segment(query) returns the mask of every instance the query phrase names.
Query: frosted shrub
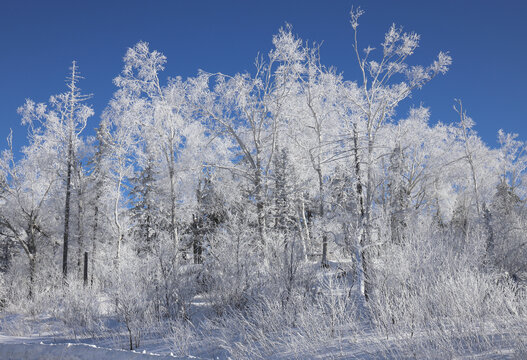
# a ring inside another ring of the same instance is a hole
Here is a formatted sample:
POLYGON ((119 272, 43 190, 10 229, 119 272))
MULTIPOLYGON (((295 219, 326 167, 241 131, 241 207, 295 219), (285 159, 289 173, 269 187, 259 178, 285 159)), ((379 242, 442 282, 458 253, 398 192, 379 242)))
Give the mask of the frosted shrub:
POLYGON ((53 315, 57 306, 56 295, 60 295, 60 291, 62 291, 62 278, 56 268, 52 267, 45 258, 41 262, 37 262, 36 273, 32 285, 27 275, 27 265, 25 261, 14 261, 11 265, 9 269, 4 275, 4 280, 7 287, 6 296, 6 310, 11 312, 24 314, 32 317, 53 315), (31 288, 31 297, 29 295, 31 288))
POLYGON ((216 339, 220 347, 227 351, 229 355, 235 358, 255 358, 264 359, 278 352, 285 352, 288 356, 301 358, 320 352, 323 347, 336 341, 341 344, 343 338, 348 336, 358 329, 358 316, 354 302, 349 298, 347 292, 341 290, 346 287, 334 280, 330 280, 320 286, 321 292, 317 295, 307 293, 301 288, 295 287, 286 302, 276 297, 263 295, 253 301, 249 307, 244 311, 233 310, 227 313, 213 326, 216 339))
POLYGON ((194 326, 189 322, 185 320, 177 320, 175 321, 171 321, 167 323, 168 329, 164 337, 167 342, 170 349, 175 355, 183 357, 189 357, 193 350, 197 350, 196 346, 202 347, 200 334, 198 334, 194 326))
POLYGON ((28 306, 28 281, 26 273, 28 268, 21 263, 12 263, 7 272, 2 274, 3 285, 4 285, 3 291, 6 309, 15 312, 23 312, 28 306))
MULTIPOLYGON (((433 233, 425 233, 420 236, 409 236, 406 243, 399 245, 391 244, 386 246, 381 257, 382 262, 377 263, 375 278, 376 284, 370 305, 377 328, 385 337, 387 352, 398 357, 416 356, 423 358, 437 358, 437 354, 444 356, 459 356, 491 350, 494 346, 493 337, 508 328, 510 341, 516 338, 521 320, 522 305, 515 289, 515 284, 509 277, 498 274, 494 271, 482 271, 477 258, 469 251, 461 253, 445 246, 451 242, 433 233), (387 339, 396 338, 395 346, 387 339)), ((469 238, 468 244, 477 242, 469 238)))
POLYGON ((250 231, 244 232, 243 224, 234 223, 231 229, 218 233, 213 242, 212 247, 213 256, 208 258, 204 264, 206 275, 205 283, 206 295, 209 300, 218 314, 222 314, 230 308, 236 308, 240 309, 246 306, 252 288, 260 276, 258 269, 257 255, 249 245, 253 238, 254 233, 250 231))
POLYGON ((62 297, 59 297, 59 305, 56 316, 62 320, 76 334, 84 332, 94 334, 100 329, 101 323, 101 313, 100 294, 94 289, 88 286, 84 286, 82 282, 73 280, 69 284, 64 290, 62 297))
POLYGON ((114 295, 115 303, 115 312, 119 321, 123 324, 128 337, 128 348, 131 350, 138 347, 144 334, 152 324, 154 316, 154 302, 151 296, 153 292, 149 288, 151 283, 148 279, 148 273, 145 262, 140 259, 135 259, 135 261, 130 260, 122 264, 119 271, 118 276, 114 281, 115 291, 114 295))

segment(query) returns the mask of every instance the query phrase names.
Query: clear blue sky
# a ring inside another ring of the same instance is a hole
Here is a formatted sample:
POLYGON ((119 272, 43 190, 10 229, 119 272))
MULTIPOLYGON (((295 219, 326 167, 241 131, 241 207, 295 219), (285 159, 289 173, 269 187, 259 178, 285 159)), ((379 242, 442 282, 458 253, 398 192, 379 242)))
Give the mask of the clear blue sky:
POLYGON ((90 101, 96 112, 89 127, 94 129, 102 111, 115 90, 111 80, 121 71, 123 57, 127 48, 142 40, 149 42, 152 49, 161 50, 168 58, 166 75, 187 77, 195 75, 198 69, 229 74, 253 70, 253 61, 258 51, 265 53, 271 48, 272 35, 286 22, 292 23, 295 33, 305 40, 323 42, 322 60, 325 65, 333 65, 348 79, 358 79, 352 51, 352 30, 349 24, 349 11, 352 5, 360 5, 367 13, 361 18, 360 44, 378 46, 386 30, 393 22, 421 35, 421 46, 410 62, 417 64, 429 64, 440 50, 449 51, 455 61, 448 74, 429 83, 398 111, 402 117, 411 103, 432 107, 432 121, 450 122, 457 119, 452 107, 454 98, 462 99, 466 108, 477 124, 477 130, 487 143, 494 145, 498 129, 520 133, 520 139, 527 139, 527 2, 520 0, 491 1, 487 0, 400 1, 384 0, 329 0, 323 1, 289 0, 209 0, 205 1, 133 0, 80 1, 74 0, 0 0, 0 148, 4 148, 9 128, 13 128, 17 147, 25 143, 25 133, 16 110, 28 98, 41 102, 65 90, 64 79, 72 60, 76 59, 85 78, 80 84, 84 92, 95 94, 90 101))

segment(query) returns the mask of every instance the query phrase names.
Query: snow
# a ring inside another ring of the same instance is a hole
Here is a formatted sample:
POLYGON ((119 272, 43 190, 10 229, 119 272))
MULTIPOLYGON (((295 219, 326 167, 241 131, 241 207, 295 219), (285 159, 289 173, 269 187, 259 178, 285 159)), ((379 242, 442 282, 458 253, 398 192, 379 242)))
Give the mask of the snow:
MULTIPOLYGON (((86 359, 101 359, 99 360, 113 359, 117 360, 124 359, 157 359, 161 360, 178 358, 169 352, 167 348, 153 343, 149 344, 148 349, 136 350, 131 351, 127 350, 111 348, 94 344, 80 342, 73 339, 69 339, 49 336, 43 336, 25 337, 0 335, 0 359, 7 360, 59 359, 83 360, 86 359), (161 353, 152 349, 163 350, 161 353)), ((104 343, 108 340, 101 339, 99 342, 104 343)))
POLYGON ((104 348, 98 347, 94 345, 80 343, 52 344, 46 344, 42 342, 33 342, 26 338, 0 336, 0 358, 6 360, 46 360, 56 359, 87 360, 98 359, 103 360, 110 359, 114 360, 137 359, 174 359, 173 356, 148 353, 144 350, 143 352, 129 351, 104 348))

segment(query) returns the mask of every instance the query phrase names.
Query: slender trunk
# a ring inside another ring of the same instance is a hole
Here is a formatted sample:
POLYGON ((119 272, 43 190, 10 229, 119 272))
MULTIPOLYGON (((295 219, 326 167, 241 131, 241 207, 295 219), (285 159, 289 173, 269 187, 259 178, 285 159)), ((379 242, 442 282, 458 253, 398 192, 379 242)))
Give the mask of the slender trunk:
POLYGON ((170 156, 168 157, 169 165, 168 163, 170 186, 170 235, 171 243, 174 249, 173 252, 173 265, 175 266, 177 260, 177 256, 179 249, 179 239, 177 226, 176 221, 176 201, 175 178, 175 162, 174 147, 175 146, 171 145, 170 150, 170 156))
POLYGON ((356 189, 357 195, 359 202, 359 212, 361 219, 364 217, 365 210, 364 209, 364 202, 362 184, 361 175, 360 162, 358 150, 358 133, 355 124, 354 126, 353 140, 354 142, 354 152, 355 170, 356 180, 357 178, 356 189))
POLYGON ((69 112, 70 110, 67 126, 68 124, 68 142, 67 165, 66 192, 64 219, 63 248, 63 275, 64 281, 66 281, 68 269, 67 267, 68 261, 69 224, 70 210, 71 184, 71 179, 73 167, 73 160, 74 156, 73 149, 74 114, 75 110, 76 94, 76 65, 74 60, 72 67, 71 83, 69 87, 71 91, 69 97, 69 112))
MULTIPOLYGON (((319 167, 316 170, 318 175, 319 185, 319 214, 322 222, 324 225, 324 193, 323 180, 322 171, 319 163, 319 167)), ((329 266, 327 258, 327 245, 328 247, 327 239, 327 235, 325 230, 323 227, 322 242, 322 255, 321 264, 324 268, 329 266)))
POLYGON ((84 255, 84 259, 83 276, 83 281, 84 287, 86 287, 88 282, 88 252, 85 252, 84 255))
POLYGON ((68 261, 68 253, 69 231, 70 204, 71 190, 71 184, 72 164, 73 152, 72 135, 70 134, 68 146, 67 174, 66 181, 66 197, 65 201, 64 222, 63 245, 63 277, 66 281, 68 271, 67 267, 68 261))
POLYGON ((36 254, 30 254, 29 257, 29 291, 28 296, 30 300, 33 300, 33 290, 35 277, 36 267, 36 254))
POLYGON ((454 105, 454 108, 458 113, 460 117, 460 120, 463 132, 464 142, 465 155, 470 167, 473 186, 477 213, 480 217, 480 213, 479 194, 478 185, 475 168, 472 156, 472 152, 470 151, 468 142, 469 138, 468 130, 465 123, 467 119, 466 114, 463 109, 463 105, 462 105, 461 101, 458 101, 459 105, 459 111, 454 105))
POLYGON ((365 235, 366 209, 365 211, 364 199, 363 186, 362 184, 358 143, 358 133, 355 123, 353 129, 354 152, 355 170, 357 182, 356 187, 357 196, 359 203, 359 217, 357 226, 358 230, 357 235, 358 243, 356 246, 357 273, 361 294, 367 302, 369 296, 368 289, 366 285, 367 271, 366 255, 364 249, 367 240, 365 235))
POLYGON ((170 158, 171 164, 169 164, 170 191, 170 230, 170 238, 173 245, 177 250, 176 239, 176 218, 175 211, 176 213, 175 194, 175 172, 173 162, 173 154, 170 158))
MULTIPOLYGON (((297 216, 296 219, 298 221, 296 221, 301 242, 302 254, 304 261, 307 261, 307 254, 306 241, 302 227, 300 217, 297 216)), ((298 213, 299 212, 303 210, 298 209, 298 213)))
POLYGON ((307 247, 306 252, 306 260, 307 258, 307 252, 308 254, 311 250, 311 239, 310 234, 308 221, 306 217, 305 207, 305 203, 303 199, 302 200, 301 206, 302 204, 301 213, 305 229, 306 237, 306 243, 307 247))
POLYGON ((199 223, 199 218, 194 213, 193 215, 193 222, 192 226, 193 234, 193 243, 192 241, 193 249, 193 260, 194 264, 201 264, 202 262, 202 250, 203 250, 201 237, 203 236, 202 231, 200 228, 199 223))
POLYGON ((368 137, 368 152, 366 190, 366 199, 363 210, 365 212, 361 214, 362 222, 362 232, 361 236, 362 242, 361 246, 362 252, 363 282, 363 294, 366 301, 368 301, 370 292, 370 286, 367 269, 368 267, 368 258, 367 247, 372 241, 371 237, 372 235, 371 212, 373 197, 373 180, 374 182, 373 173, 373 141, 371 132, 368 137))
POLYGON ((117 276, 119 276, 120 259, 120 252, 121 242, 123 237, 121 224, 119 220, 119 209, 120 191, 122 184, 123 177, 121 173, 117 186, 117 191, 116 198, 114 204, 114 223, 116 227, 117 231, 117 237, 116 256, 114 264, 117 276))
POLYGON ((490 211, 487 207, 485 203, 483 205, 483 210, 485 226, 487 231, 486 248, 487 261, 489 261, 492 257, 494 250, 494 231, 492 225, 492 215, 490 211))
MULTIPOLYGON (((115 265, 117 270, 119 270, 120 266, 120 256, 121 244, 124 238, 124 234, 121 232, 119 232, 119 234, 117 244, 116 257, 116 261, 115 265)), ((119 272, 118 273, 119 275, 119 272)))
POLYGON ((90 286, 93 286, 94 280, 94 272, 95 258, 97 247, 97 242, 98 220, 98 215, 99 209, 97 204, 99 199, 99 193, 98 191, 95 199, 96 205, 95 203, 94 214, 94 221, 92 231, 92 253, 90 266, 91 268, 90 282, 90 286))
MULTIPOLYGON (((371 210, 373 199, 374 180, 373 175, 373 139, 371 134, 369 134, 368 139, 368 153, 367 166, 368 166, 367 170, 366 191, 365 213, 365 217, 367 226, 367 230, 371 225, 370 221, 371 219, 371 210)), ((372 239, 368 238, 367 240, 369 241, 372 239)))
POLYGON ((126 324, 129 335, 129 340, 130 350, 133 350, 133 340, 132 333, 131 329, 129 325, 129 324, 128 320, 126 324))
POLYGON ((478 196, 478 186, 476 178, 475 171, 473 165, 471 165, 472 172, 473 176, 474 189, 476 202, 476 207, 478 215, 480 215, 479 194, 478 196))
POLYGON ((478 185, 476 174, 476 172, 471 152, 468 147, 468 135, 466 134, 466 130, 464 127, 465 145, 465 151, 466 157, 470 167, 474 193, 476 205, 477 215, 480 216, 479 194, 478 185))
MULTIPOLYGON (((77 219, 77 235, 78 239, 77 240, 78 245, 77 254, 77 265, 79 273, 82 273, 82 266, 84 247, 84 242, 83 219, 83 211, 82 194, 81 185, 80 183, 77 192, 78 199, 77 200, 77 212, 78 210, 77 219)), ((80 181, 80 174, 79 179, 80 181)))
POLYGON ((264 204, 262 190, 262 181, 260 167, 260 161, 258 155, 256 160, 255 179, 255 183, 254 181, 255 189, 255 196, 257 212, 257 222, 259 239, 264 251, 264 254, 266 254, 266 250, 265 227, 265 221, 264 204))

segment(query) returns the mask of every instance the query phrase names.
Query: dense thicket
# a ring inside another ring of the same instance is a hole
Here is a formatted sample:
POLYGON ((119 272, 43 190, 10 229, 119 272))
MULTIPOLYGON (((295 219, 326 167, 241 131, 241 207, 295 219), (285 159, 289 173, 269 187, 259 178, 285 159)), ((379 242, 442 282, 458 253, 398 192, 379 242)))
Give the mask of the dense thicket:
MULTIPOLYGON (((435 350, 462 352, 453 337, 484 347, 483 335, 496 334, 506 323, 511 334, 525 325, 525 298, 522 281, 527 265, 525 193, 526 144, 500 130, 497 150, 484 145, 460 101, 455 103, 454 122, 429 124, 430 110, 417 106, 405 114, 396 111, 400 103, 435 77, 447 72, 452 59, 444 52, 428 66, 411 65, 407 62, 418 46, 419 36, 392 25, 378 49, 362 49, 356 35, 354 45, 360 80, 345 80, 335 69, 322 65, 318 46, 301 42, 288 26, 280 30, 267 57, 258 57, 254 72, 230 75, 199 72, 197 77, 160 79, 167 58, 141 41, 125 54, 123 72, 113 80, 117 89, 101 118, 94 138, 81 136, 93 113, 77 87, 78 73, 74 62, 68 92, 52 97, 47 105, 28 101, 19 111, 30 133, 19 160, 13 153, 11 138, 0 162, 0 230, 2 246, 2 303, 5 308, 49 311, 72 326, 97 330, 97 319, 114 315, 129 334, 129 348, 140 346, 141 335, 168 323, 180 352, 188 353, 188 337, 222 338, 222 348, 233 356, 266 356, 271 349, 293 344, 299 352, 315 351, 323 339, 334 339, 339 331, 357 332, 366 327, 406 339, 410 351, 432 357, 435 350), (190 333, 201 317, 194 317, 200 303, 210 307, 202 332, 190 333), (427 330, 430 343, 413 343, 413 333, 427 330), (84 254, 88 253, 88 277, 83 286, 84 254)), ((351 24, 357 35, 360 10, 351 12, 351 24)), ((405 357, 403 347, 386 350, 405 357)), ((524 347, 518 336, 514 345, 524 347)))

